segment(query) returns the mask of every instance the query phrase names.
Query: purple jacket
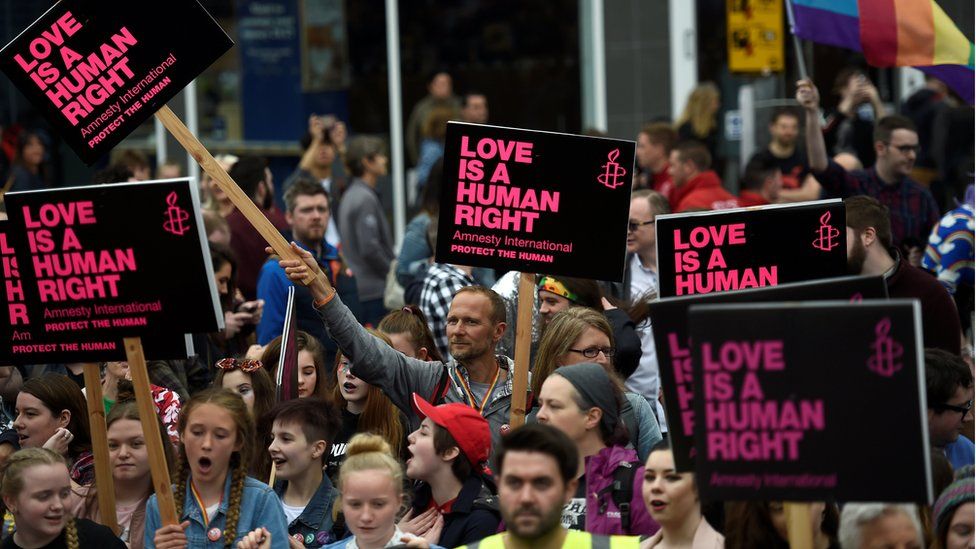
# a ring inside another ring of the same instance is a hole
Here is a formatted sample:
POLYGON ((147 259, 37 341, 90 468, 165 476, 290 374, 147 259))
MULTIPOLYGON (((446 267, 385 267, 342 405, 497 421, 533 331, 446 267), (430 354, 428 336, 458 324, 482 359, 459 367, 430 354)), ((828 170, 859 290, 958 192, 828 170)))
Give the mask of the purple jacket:
POLYGON ((601 494, 604 489, 612 484, 615 470, 621 462, 639 462, 636 451, 617 446, 605 448, 595 455, 586 458, 585 470, 587 502, 586 509, 586 530, 591 533, 606 535, 652 535, 660 529, 660 525, 653 520, 647 511, 642 496, 644 466, 635 464, 636 468, 634 475, 630 517, 630 530, 624 531, 622 527, 620 513, 609 490, 601 494), (605 504, 605 512, 599 512, 605 504))

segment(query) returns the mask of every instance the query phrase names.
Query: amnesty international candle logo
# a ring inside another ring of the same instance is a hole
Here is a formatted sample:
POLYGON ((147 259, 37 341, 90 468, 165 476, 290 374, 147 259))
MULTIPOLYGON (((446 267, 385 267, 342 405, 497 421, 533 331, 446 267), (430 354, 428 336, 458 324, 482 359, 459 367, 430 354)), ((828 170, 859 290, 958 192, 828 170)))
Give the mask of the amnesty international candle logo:
POLYGON ((193 185, 187 178, 174 180, 11 193, 5 196, 10 218, 0 252, 7 291, 0 298, 0 309, 8 309, 9 323, 0 324, 0 341, 14 342, 0 347, 0 357, 11 363, 42 363, 56 357, 119 356, 122 338, 133 336, 153 337, 185 348, 183 334, 213 331, 220 325, 220 310, 193 185))
POLYGON ((889 336, 891 328, 891 319, 887 317, 877 323, 875 330, 876 338, 871 346, 873 354, 868 361, 868 368, 882 377, 891 377, 902 369, 902 364, 899 360, 903 355, 903 345, 889 336))
POLYGON ((622 280, 626 248, 627 218, 631 186, 626 178, 634 161, 634 143, 620 140, 452 122, 447 126, 439 222, 435 256, 436 262, 605 280, 622 280))
POLYGON ((606 163, 602 165, 603 173, 597 177, 597 181, 608 188, 613 189, 622 185, 626 182, 625 178, 627 171, 624 167, 617 163, 616 161, 620 153, 619 149, 615 149, 608 154, 608 159, 606 163))
POLYGON ((734 304, 692 305, 687 316, 694 357, 695 399, 694 447, 699 451, 693 464, 701 498, 715 500, 762 500, 821 501, 832 498, 841 501, 932 501, 929 435, 926 428, 925 381, 920 306, 916 300, 891 299, 854 304, 839 300, 801 303, 790 301, 759 303, 746 300, 734 304), (844 459, 836 459, 837 448, 845 448, 844 459))
POLYGON ((841 276, 847 274, 845 215, 843 203, 838 199, 786 205, 775 205, 709 212, 685 212, 677 214, 658 215, 655 220, 659 281, 659 294, 663 297, 679 296, 774 286, 783 283, 841 276))
POLYGON ((166 221, 162 224, 165 231, 178 236, 183 236, 186 232, 190 230, 190 226, 183 224, 189 219, 190 215, 187 211, 181 208, 176 204, 178 196, 175 191, 169 194, 166 199, 168 206, 166 210, 166 221))
MULTIPOLYGON (((653 328, 661 381, 665 394, 664 404, 672 427, 669 436, 675 456, 677 471, 688 471, 694 469, 695 446, 693 435, 701 420, 695 409, 696 402, 701 396, 694 387, 698 380, 692 358, 692 341, 690 337, 689 308, 697 305, 720 304, 751 304, 755 306, 776 301, 800 302, 804 301, 882 299, 887 297, 886 286, 881 276, 873 277, 843 277, 811 282, 793 283, 759 289, 668 298, 653 302, 649 308, 649 319, 653 328)), ((863 351, 874 338, 865 338, 865 346, 856 348, 862 365, 867 354, 863 351)), ((733 346, 724 350, 727 355, 738 351, 733 346)), ((817 344, 823 346, 823 340, 815 338, 817 344)), ((803 334, 803 337, 814 338, 813 334, 803 334)), ((772 348, 778 352, 779 348, 766 346, 772 348)))
POLYGON ((829 210, 820 217, 820 226, 818 230, 818 237, 813 242, 813 247, 822 251, 828 252, 839 245, 837 238, 840 234, 840 230, 830 225, 831 214, 829 210))

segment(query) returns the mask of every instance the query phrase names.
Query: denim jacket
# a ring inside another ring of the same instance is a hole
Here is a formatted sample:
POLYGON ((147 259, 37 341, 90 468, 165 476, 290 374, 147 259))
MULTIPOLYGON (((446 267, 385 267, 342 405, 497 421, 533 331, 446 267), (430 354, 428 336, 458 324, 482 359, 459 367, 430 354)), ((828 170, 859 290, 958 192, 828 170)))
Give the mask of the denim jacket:
MULTIPOLYGON (((288 549, 289 545, 284 514, 281 503, 270 487, 251 477, 247 477, 241 500, 241 504, 235 542, 256 528, 264 526, 272 535, 271 545, 272 549, 288 549)), ((232 472, 228 472, 223 495, 216 515, 206 526, 203 517, 203 513, 192 494, 188 482, 184 497, 183 513, 179 519, 180 523, 187 520, 191 523, 185 531, 188 547, 197 548, 222 548, 226 544, 222 534, 215 542, 208 539, 208 531, 217 527, 222 533, 226 525, 226 518, 230 495, 232 472)), ((149 499, 146 510, 145 549, 155 549, 154 534, 162 525, 158 505, 157 497, 154 493, 149 499)))
MULTIPOLYGON (((311 549, 316 549, 334 542, 344 537, 345 531, 336 532, 337 527, 332 518, 332 507, 339 493, 327 475, 323 475, 320 485, 300 516, 288 525, 288 535, 297 540, 300 538, 305 547, 311 549)), ((283 497, 288 485, 287 480, 275 483, 274 490, 279 498, 283 497)))

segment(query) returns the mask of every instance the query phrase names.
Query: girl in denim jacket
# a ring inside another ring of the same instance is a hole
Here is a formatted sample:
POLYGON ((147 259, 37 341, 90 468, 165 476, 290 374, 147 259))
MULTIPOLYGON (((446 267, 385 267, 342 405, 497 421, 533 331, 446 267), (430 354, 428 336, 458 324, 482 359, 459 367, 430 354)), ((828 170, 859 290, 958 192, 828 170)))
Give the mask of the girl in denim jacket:
POLYGON ((145 548, 168 549, 234 547, 239 540, 248 538, 247 546, 257 546, 261 548, 285 549, 289 546, 284 515, 279 499, 266 484, 247 476, 248 463, 255 437, 254 423, 240 395, 228 390, 214 388, 198 393, 183 407, 179 423, 181 442, 175 475, 174 497, 180 524, 162 526, 156 494, 150 498, 146 511, 145 548), (263 540, 258 544, 252 543, 257 537, 263 540))

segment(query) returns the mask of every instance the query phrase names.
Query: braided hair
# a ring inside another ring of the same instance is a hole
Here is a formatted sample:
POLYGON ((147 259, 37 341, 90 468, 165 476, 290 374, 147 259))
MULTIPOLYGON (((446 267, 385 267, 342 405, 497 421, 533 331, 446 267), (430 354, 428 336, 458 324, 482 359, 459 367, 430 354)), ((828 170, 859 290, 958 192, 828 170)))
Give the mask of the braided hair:
MULTIPOLYGON (((14 497, 24 489, 24 481, 23 474, 28 468, 41 465, 63 465, 67 473, 67 465, 63 456, 51 450, 44 448, 26 448, 12 454, 0 468, 0 496, 7 497, 14 497)), ((75 519, 69 515, 64 528, 66 544, 69 549, 80 549, 79 540, 75 519)), ((7 511, 5 504, 0 499, 0 515, 7 511)))
MULTIPOLYGON (((233 547, 238 525, 243 492, 247 475, 247 468, 241 463, 234 464, 234 460, 232 457, 233 477, 224 533, 225 547, 229 549, 233 547)), ((240 454, 236 454, 239 462, 244 460, 240 454)))
POLYGON ((79 549, 80 545, 76 521, 72 516, 67 522, 64 530, 66 546, 70 549, 79 549))
MULTIPOLYGON (((251 417, 243 400, 237 393, 227 389, 211 388, 195 394, 182 408, 178 424, 179 434, 183 437, 194 409, 204 404, 213 404, 226 410, 235 423, 237 440, 241 445, 240 449, 232 454, 230 462, 230 472, 232 479, 224 534, 225 547, 230 548, 234 546, 237 530, 243 493, 248 471, 248 458, 251 454, 251 446, 255 437, 254 421, 251 417)), ((174 498, 176 505, 177 517, 182 516, 187 485, 190 479, 190 468, 184 445, 180 444, 179 455, 175 468, 174 498)))

